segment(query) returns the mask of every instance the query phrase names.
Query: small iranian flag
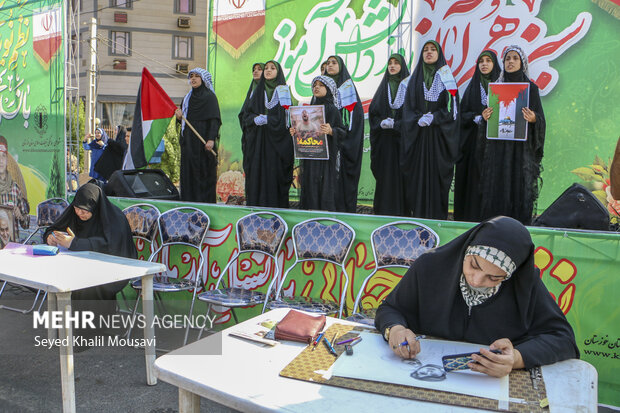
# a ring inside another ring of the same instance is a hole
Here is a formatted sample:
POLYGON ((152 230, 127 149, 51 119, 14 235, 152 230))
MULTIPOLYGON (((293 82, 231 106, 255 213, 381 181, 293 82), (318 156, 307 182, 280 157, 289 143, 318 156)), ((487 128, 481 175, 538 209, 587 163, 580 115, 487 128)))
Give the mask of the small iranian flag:
POLYGON ((161 156, 161 153, 156 153, 168 126, 175 115, 176 105, 166 93, 147 69, 143 67, 141 82, 137 97, 129 147, 123 165, 123 170, 145 167, 154 156, 161 156))

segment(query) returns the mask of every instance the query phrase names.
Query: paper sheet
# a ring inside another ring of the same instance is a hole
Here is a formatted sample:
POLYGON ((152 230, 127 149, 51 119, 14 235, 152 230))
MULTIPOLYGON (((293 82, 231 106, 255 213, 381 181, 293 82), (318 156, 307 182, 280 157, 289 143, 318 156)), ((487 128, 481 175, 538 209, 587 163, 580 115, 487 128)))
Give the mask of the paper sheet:
POLYGON ((441 358, 445 355, 477 352, 482 346, 475 344, 425 339, 421 340, 421 351, 416 359, 410 360, 404 360, 395 355, 379 334, 362 332, 363 341, 355 346, 353 356, 341 355, 333 366, 333 375, 344 377, 384 382, 451 392, 499 400, 508 400, 509 395, 508 376, 501 378, 496 378, 468 370, 446 373, 443 369, 441 358))

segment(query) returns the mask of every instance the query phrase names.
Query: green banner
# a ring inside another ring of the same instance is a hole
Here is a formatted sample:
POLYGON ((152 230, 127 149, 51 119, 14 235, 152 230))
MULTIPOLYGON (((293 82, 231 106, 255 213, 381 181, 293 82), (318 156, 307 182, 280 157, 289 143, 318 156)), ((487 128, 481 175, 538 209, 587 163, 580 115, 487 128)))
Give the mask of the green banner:
MULTIPOLYGON (((620 7, 610 0, 587 0, 466 2, 432 2, 420 0, 335 0, 322 2, 266 0, 264 8, 256 2, 247 2, 236 9, 212 1, 210 41, 217 45, 209 55, 209 69, 213 73, 223 118, 218 192, 223 201, 231 194, 243 194, 243 177, 240 143, 241 134, 237 117, 251 79, 252 64, 275 58, 281 63, 293 95, 302 102, 308 102, 311 94, 309 84, 319 72, 320 63, 332 54, 342 55, 366 108, 381 79, 391 52, 401 52, 409 62, 415 64, 423 41, 433 38, 440 42, 462 93, 471 77, 477 56, 483 49, 491 48, 499 54, 510 44, 519 44, 530 57, 530 78, 540 86, 546 121, 546 134, 543 183, 537 210, 544 211, 572 182, 581 182, 590 187, 615 217, 620 205, 609 196, 608 166, 617 140, 620 109, 614 100, 620 93, 620 76, 615 67, 620 48, 620 7), (243 26, 245 30, 231 30, 243 26)), ((372 204, 375 182, 369 167, 370 142, 365 139, 359 202, 372 204)))
MULTIPOLYGON (((620 281, 616 278, 620 264, 620 234, 561 231, 531 227, 530 231, 536 247, 536 264, 541 270, 543 281, 573 327, 582 358, 596 367, 599 375, 599 402, 620 406, 620 376, 616 373, 620 367, 620 311, 615 301, 620 293, 620 281)), ((287 223, 289 230, 277 261, 280 276, 295 262, 291 228, 303 220, 318 217, 336 218, 350 225, 357 233, 345 267, 350 278, 346 294, 346 306, 350 312, 363 281, 374 269, 375 263, 370 240, 371 233, 377 227, 392 222, 395 218, 357 214, 338 214, 292 210, 275 210, 287 223)), ((194 206, 206 212, 211 219, 210 230, 203 248, 207 261, 200 277, 208 290, 214 288, 227 262, 237 248, 235 223, 243 216, 262 209, 239 207, 196 204, 194 206)), ((287 294, 304 295, 332 300, 340 296, 344 283, 344 275, 332 264, 299 264, 290 272, 282 290, 287 294)), ((259 253, 243 254, 227 275, 225 280, 231 285, 265 292, 276 268, 259 253)), ((379 270, 366 290, 371 292, 364 298, 363 305, 376 307, 403 275, 405 269, 379 270)), ((409 219, 427 226, 437 233, 442 246, 474 225, 454 222, 409 219)), ((182 278, 195 279, 197 266, 196 257, 181 251, 174 251, 167 255, 173 259, 167 266, 182 278)), ((260 313, 262 306, 236 310, 239 319, 246 319, 260 313)), ((215 309, 219 316, 218 324, 227 324, 233 320, 229 308, 215 309)), ((163 212, 171 208, 188 204, 161 201, 152 203, 163 212)), ((114 199, 117 206, 124 208, 136 202, 129 199, 114 199)), ((138 247, 143 257, 148 255, 148 246, 140 240, 138 247)), ((196 314, 206 311, 206 304, 196 304, 196 314)), ((187 293, 186 298, 191 299, 191 294, 187 293)))
POLYGON ((65 145, 64 122, 65 105, 64 84, 64 25, 64 2, 60 0, 7 0, 2 3, 0 10, 0 134, 6 141, 6 154, 0 151, 0 196, 4 205, 8 207, 4 211, 14 215, 15 223, 11 237, 17 240, 19 227, 24 227, 28 219, 27 214, 36 215, 36 206, 45 199, 56 196, 65 197, 64 149, 65 145), (6 164, 1 161, 6 156, 6 164))

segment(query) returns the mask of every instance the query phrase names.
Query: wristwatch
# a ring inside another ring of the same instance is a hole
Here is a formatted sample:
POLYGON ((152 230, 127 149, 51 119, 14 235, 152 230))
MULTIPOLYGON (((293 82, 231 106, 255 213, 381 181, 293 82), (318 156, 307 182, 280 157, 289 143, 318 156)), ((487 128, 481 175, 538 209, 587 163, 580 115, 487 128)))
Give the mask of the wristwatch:
POLYGON ((389 341, 389 335, 390 331, 393 326, 388 326, 390 327, 385 328, 383 335, 385 340, 388 341, 389 341))

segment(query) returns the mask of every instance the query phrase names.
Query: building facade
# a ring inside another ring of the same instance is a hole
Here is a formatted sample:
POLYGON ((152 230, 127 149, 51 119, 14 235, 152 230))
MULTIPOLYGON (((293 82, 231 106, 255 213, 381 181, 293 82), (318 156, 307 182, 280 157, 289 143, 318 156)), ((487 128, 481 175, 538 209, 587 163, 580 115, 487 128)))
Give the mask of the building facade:
POLYGON ((176 104, 180 104, 184 95, 188 92, 187 71, 197 67, 205 67, 207 50, 207 10, 209 2, 202 0, 81 0, 80 5, 81 36, 80 49, 80 96, 87 96, 88 81, 90 21, 93 16, 97 22, 97 116, 101 121, 101 126, 107 129, 119 124, 128 126, 132 124, 136 97, 143 67, 149 70, 176 104))

